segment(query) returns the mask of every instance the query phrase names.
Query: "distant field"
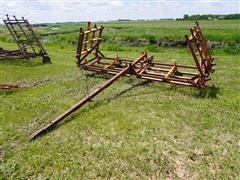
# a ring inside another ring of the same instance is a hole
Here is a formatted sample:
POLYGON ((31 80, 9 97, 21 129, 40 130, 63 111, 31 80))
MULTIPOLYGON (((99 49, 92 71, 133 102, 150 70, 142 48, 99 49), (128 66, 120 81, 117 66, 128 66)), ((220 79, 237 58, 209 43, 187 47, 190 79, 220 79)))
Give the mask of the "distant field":
MULTIPOLYGON (((189 28, 192 28, 195 23, 194 21, 144 21, 142 22, 109 22, 105 23, 99 22, 98 24, 106 27, 104 36, 107 42, 118 42, 122 40, 127 41, 134 40, 138 40, 149 41, 149 39, 162 40, 184 40, 184 36, 189 32, 189 28)), ((207 39, 211 41, 219 41, 231 44, 240 44, 240 35, 239 31, 240 27, 240 20, 222 20, 216 21, 210 20, 212 21, 199 21, 202 28, 207 39)), ((46 27, 38 27, 34 29, 40 34, 52 33, 61 32, 75 32, 68 35, 61 35, 53 38, 54 42, 61 41, 76 42, 78 31, 80 27, 84 27, 87 23, 83 24, 76 23, 74 24, 52 24, 46 27)), ((7 30, 3 30, 1 27, 0 32, 6 32, 7 30)))
MULTIPOLYGON (((228 47, 211 48, 216 60, 216 70, 206 87, 200 90, 187 87, 172 86, 168 84, 156 83, 150 83, 134 78, 123 77, 88 104, 69 117, 51 132, 33 142, 28 142, 28 136, 41 125, 45 124, 64 111, 110 77, 105 75, 94 75, 90 72, 80 71, 75 64, 76 43, 78 36, 78 32, 41 36, 44 45, 52 60, 52 64, 43 65, 40 59, 15 61, 0 61, 0 82, 16 82, 26 84, 32 87, 18 90, 0 90, 0 179, 104 179, 144 179, 148 178, 155 179, 237 179, 240 175, 240 163, 239 159, 240 149, 240 110, 240 92, 239 21, 199 21, 208 40, 227 43, 228 47)), ((154 59, 163 62, 171 62, 173 58, 179 63, 192 64, 193 60, 186 48, 166 48, 148 43, 150 39, 181 40, 195 22, 190 21, 155 21, 153 22, 123 22, 97 23, 105 26, 103 53, 109 56, 118 54, 123 57, 136 58, 144 50, 154 55, 154 59), (141 39, 144 43, 140 46, 131 42, 135 42, 141 39)), ((37 34, 77 31, 81 24, 60 24, 36 28, 37 34)), ((6 49, 13 49, 17 48, 7 34, 5 28, 1 27, 0 46, 6 49)))

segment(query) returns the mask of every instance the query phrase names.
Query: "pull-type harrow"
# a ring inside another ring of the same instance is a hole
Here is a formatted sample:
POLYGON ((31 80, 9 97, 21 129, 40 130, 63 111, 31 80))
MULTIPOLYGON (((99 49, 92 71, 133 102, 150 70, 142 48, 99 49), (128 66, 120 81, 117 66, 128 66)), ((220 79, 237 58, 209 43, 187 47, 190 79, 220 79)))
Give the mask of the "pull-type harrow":
POLYGON ((145 79, 152 81, 164 82, 173 84, 190 86, 195 87, 202 88, 208 80, 211 72, 213 72, 212 65, 213 59, 210 54, 209 50, 198 23, 196 25, 193 29, 190 29, 191 34, 185 36, 189 48, 195 63, 195 66, 180 65, 175 63, 171 64, 166 64, 154 61, 152 56, 148 56, 147 53, 144 53, 134 60, 124 59, 117 57, 112 58, 110 57, 105 57, 99 49, 100 44, 102 41, 102 34, 104 27, 102 26, 97 27, 95 24, 93 28, 89 22, 86 32, 80 29, 77 52, 77 66, 81 69, 92 71, 99 73, 106 73, 114 75, 113 77, 104 83, 94 91, 85 97, 67 111, 31 135, 30 140, 34 139, 43 134, 53 127, 69 115, 84 105, 122 76, 129 76, 134 75, 138 78, 145 79), (90 56, 89 60, 85 59, 90 56))
POLYGON ((4 60, 23 59, 28 59, 32 58, 41 57, 43 58, 42 62, 44 63, 48 63, 50 62, 50 58, 48 56, 46 52, 36 35, 27 19, 21 18, 23 19, 17 19, 14 15, 12 19, 10 19, 8 15, 7 15, 5 20, 3 20, 7 28, 15 41, 19 48, 19 50, 4 50, 4 49, 0 47, 0 60, 4 60))
MULTIPOLYGON (((22 19, 18 19, 14 16, 13 15, 13 19, 10 19, 8 15, 7 15, 5 20, 3 20, 7 28, 15 41, 19 48, 19 50, 4 50, 4 49, 0 47, 0 60, 6 60, 23 59, 27 59, 39 57, 42 57, 42 62, 45 63, 50 63, 50 59, 47 54, 47 53, 43 47, 40 42, 28 21, 22 17, 22 19)), ((0 83, 0 89, 11 89, 22 88, 22 86, 18 84, 8 83, 0 83)))

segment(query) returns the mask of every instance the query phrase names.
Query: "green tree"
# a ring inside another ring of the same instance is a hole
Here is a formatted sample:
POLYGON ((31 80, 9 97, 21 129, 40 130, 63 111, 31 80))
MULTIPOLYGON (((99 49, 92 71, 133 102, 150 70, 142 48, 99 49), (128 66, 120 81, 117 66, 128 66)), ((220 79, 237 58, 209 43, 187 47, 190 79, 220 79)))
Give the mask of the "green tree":
POLYGON ((183 17, 183 19, 188 19, 189 17, 188 13, 187 15, 186 13, 183 17))

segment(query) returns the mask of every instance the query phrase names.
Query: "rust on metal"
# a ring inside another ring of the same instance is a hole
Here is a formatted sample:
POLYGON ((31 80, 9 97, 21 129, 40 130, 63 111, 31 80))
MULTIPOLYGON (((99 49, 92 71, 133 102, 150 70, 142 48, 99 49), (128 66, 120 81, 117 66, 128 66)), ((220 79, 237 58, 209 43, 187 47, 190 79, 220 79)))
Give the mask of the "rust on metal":
POLYGON ((136 60, 129 64, 114 76, 99 87, 94 91, 85 97, 73 106, 67 111, 62 114, 52 121, 37 131, 33 133, 30 137, 30 140, 35 139, 36 137, 41 135, 48 131, 51 128, 61 121, 69 115, 74 112, 96 96, 97 95, 112 84, 115 81, 126 74, 130 72, 134 65, 138 62, 146 58, 146 54, 144 54, 141 56, 136 60))
POLYGON ((17 50, 5 50, 2 48, 0 48, 0 60, 4 60, 23 59, 28 59, 32 58, 41 57, 43 58, 43 63, 50 63, 50 59, 47 53, 40 42, 37 36, 33 30, 31 25, 28 20, 23 17, 21 18, 23 19, 17 19, 14 15, 11 19, 7 14, 5 19, 3 21, 7 28, 10 33, 11 34, 19 49, 17 50))
POLYGON ((13 89, 22 88, 22 86, 18 85, 20 84, 6 83, 0 83, 0 89, 13 89))
POLYGON ((100 50, 100 45, 103 40, 102 38, 103 26, 93 26, 92 28, 90 22, 85 32, 81 27, 78 42, 76 60, 77 58, 77 64, 80 69, 101 73, 111 74, 114 76, 101 86, 78 102, 68 110, 52 121, 35 132, 30 137, 30 141, 45 133, 72 113, 84 105, 109 86, 115 81, 121 77, 126 76, 136 76, 136 78, 144 79, 152 81, 163 82, 172 84, 189 86, 193 87, 202 88, 209 79, 210 73, 213 72, 212 63, 213 61, 199 25, 196 21, 196 25, 193 29, 189 29, 191 34, 185 36, 189 49, 194 61, 195 66, 184 65, 178 64, 175 62, 171 64, 162 63, 159 61, 154 61, 152 56, 148 56, 148 53, 143 53, 140 57, 135 60, 121 58, 117 55, 116 57, 105 57, 100 50))
MULTIPOLYGON (((213 63, 212 65, 213 60, 211 56, 205 40, 203 37, 202 32, 198 23, 196 21, 196 26, 190 30, 191 34, 185 36, 186 40, 194 61, 195 66, 180 65, 175 62, 171 64, 160 63, 160 61, 153 61, 153 57, 150 57, 144 60, 137 63, 133 68, 134 72, 128 73, 128 75, 134 75, 138 78, 146 79, 154 81, 164 82, 174 84, 191 86, 200 88, 204 86, 210 74, 214 70, 212 69, 213 63)), ((89 23, 87 31, 80 30, 78 46, 77 53, 77 62, 78 66, 82 69, 96 72, 100 73, 117 74, 128 64, 133 61, 130 59, 125 59, 118 57, 105 57, 99 49, 100 43, 103 41, 102 36, 103 26, 98 27, 95 25, 93 29, 89 23)))

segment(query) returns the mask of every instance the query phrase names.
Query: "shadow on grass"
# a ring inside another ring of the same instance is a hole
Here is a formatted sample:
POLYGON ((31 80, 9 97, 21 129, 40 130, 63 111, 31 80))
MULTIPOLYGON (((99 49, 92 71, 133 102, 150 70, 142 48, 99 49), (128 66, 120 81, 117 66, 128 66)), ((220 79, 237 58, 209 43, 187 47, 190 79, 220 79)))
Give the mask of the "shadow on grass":
POLYGON ((19 91, 16 89, 0 89, 0 96, 6 96, 14 94, 15 94, 19 91))
MULTIPOLYGON (((161 90, 156 90, 146 93, 147 92, 122 96, 122 95, 131 90, 138 87, 148 86, 150 84, 154 82, 150 81, 144 81, 142 82, 141 82, 134 84, 127 88, 122 90, 114 95, 113 97, 107 98, 103 98, 95 100, 93 104, 88 107, 81 110, 81 113, 88 113, 89 109, 94 109, 104 104, 106 104, 110 102, 111 100, 125 98, 137 96, 155 94, 157 93, 161 90)), ((197 94, 194 93, 196 98, 217 98, 218 93, 220 88, 216 87, 214 86, 216 85, 210 85, 212 86, 207 86, 199 90, 197 94)), ((58 124, 54 127, 48 130, 48 131, 43 134, 45 134, 54 130, 55 129, 59 128, 61 126, 66 124, 72 120, 73 120, 78 116, 80 112, 76 113, 73 113, 62 122, 58 124)), ((176 86, 170 86, 170 89, 169 87, 165 89, 161 89, 162 91, 167 90, 165 91, 170 91, 179 90, 176 86)), ((100 77, 105 79, 108 76, 104 75, 100 75, 100 77)), ((94 78, 96 74, 92 74, 89 76, 94 76, 94 78)), ((180 89, 180 92, 184 93, 185 90, 183 91, 180 89)), ((193 91, 190 91, 192 96, 193 91)), ((42 133, 41 137, 43 135, 42 133)))
POLYGON ((218 93, 219 95, 220 89, 220 88, 215 86, 214 84, 210 86, 205 86, 204 88, 200 89, 196 95, 197 98, 217 98, 218 93))
POLYGON ((2 60, 1 59, 0 64, 9 65, 19 66, 28 67, 33 67, 45 65, 45 64, 42 63, 42 59, 40 58, 32 58, 30 59, 22 59, 6 60, 2 60))
MULTIPOLYGON (((115 97, 109 98, 99 99, 94 101, 94 105, 93 103, 90 107, 85 108, 81 110, 81 113, 87 113, 91 108, 91 110, 96 108, 100 106, 105 103, 109 103, 112 100, 118 98, 124 98, 120 96, 134 88, 147 85, 151 83, 151 81, 145 81, 143 82, 139 82, 141 83, 134 84, 130 87, 121 91, 118 93, 113 96, 115 97)), ((43 136, 43 135, 48 133, 66 124, 77 117, 79 112, 78 113, 74 113, 68 116, 65 120, 46 131, 40 134, 38 137, 43 136)), ((135 94, 137 95, 132 95, 134 96, 139 96, 139 94, 135 94)), ((157 93, 157 91, 153 92, 156 93, 157 93)), ((127 96, 123 97, 126 98, 127 96)), ((143 92, 142 96, 144 94, 143 92)), ((130 97, 131 95, 130 96, 127 97, 130 97)))
MULTIPOLYGON (((197 94, 196 95, 195 91, 189 90, 189 89, 181 86, 170 84, 170 88, 164 89, 164 90, 177 91, 186 95, 193 96, 199 98, 216 98, 220 91, 220 88, 215 86, 214 84, 212 85, 207 85, 201 89, 199 90, 197 90, 197 94)), ((144 86, 149 84, 153 82, 151 81, 145 81, 134 85, 129 88, 124 90, 121 92, 116 94, 114 97, 110 98, 100 99, 96 101, 105 100, 119 98, 121 98, 120 96, 130 90, 140 86, 144 86)), ((92 77, 97 78, 104 79, 108 80, 111 76, 107 74, 104 74, 94 73, 93 74, 89 74, 85 75, 88 77, 92 77)), ((153 92, 136 94, 125 96, 122 98, 128 97, 130 97, 140 95, 152 94, 156 92, 159 92, 159 90, 153 92)), ((126 82, 131 83, 133 83, 133 81, 130 77, 130 79, 126 80, 126 82)), ((162 92, 163 89, 161 89, 162 92)))
POLYGON ((154 94, 158 92, 159 92, 159 90, 155 91, 153 91, 146 93, 147 92, 141 93, 133 94, 122 96, 124 94, 131 90, 136 88, 139 87, 147 86, 153 82, 151 81, 145 81, 135 84, 133 84, 133 85, 117 93, 112 97, 108 98, 101 98, 94 101, 97 102, 98 102, 106 100, 108 102, 109 102, 114 99, 118 99, 132 97, 144 95, 154 94))
POLYGON ((87 77, 85 78, 95 78, 106 79, 107 80, 112 77, 112 76, 108 74, 98 73, 94 73, 96 72, 89 74, 84 75, 87 77))

